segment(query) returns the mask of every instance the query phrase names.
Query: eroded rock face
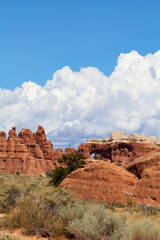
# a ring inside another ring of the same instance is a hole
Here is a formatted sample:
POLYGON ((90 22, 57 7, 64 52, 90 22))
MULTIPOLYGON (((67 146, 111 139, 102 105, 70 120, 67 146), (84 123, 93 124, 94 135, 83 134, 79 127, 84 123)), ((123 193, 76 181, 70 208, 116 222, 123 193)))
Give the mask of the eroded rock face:
POLYGON ((110 160, 115 163, 121 165, 122 165, 128 162, 132 161, 137 158, 145 155, 148 153, 160 148, 159 147, 158 144, 160 143, 160 139, 155 137, 148 137, 142 134, 133 134, 129 136, 126 136, 123 132, 117 131, 116 131, 112 133, 110 138, 108 137, 101 140, 102 139, 97 139, 89 140, 86 142, 86 146, 87 146, 91 154, 95 153, 98 157, 99 159, 100 155, 103 159, 110 160))
POLYGON ((45 176, 47 172, 51 172, 57 166, 57 162, 54 158, 54 153, 53 144, 49 141, 47 141, 46 137, 45 132, 42 126, 39 126, 37 131, 33 134, 29 129, 22 129, 19 133, 17 138, 16 127, 14 127, 9 131, 8 140, 4 132, 0 132, 0 172, 12 174, 16 174, 16 172, 20 172, 22 174, 37 175, 41 175, 45 176))

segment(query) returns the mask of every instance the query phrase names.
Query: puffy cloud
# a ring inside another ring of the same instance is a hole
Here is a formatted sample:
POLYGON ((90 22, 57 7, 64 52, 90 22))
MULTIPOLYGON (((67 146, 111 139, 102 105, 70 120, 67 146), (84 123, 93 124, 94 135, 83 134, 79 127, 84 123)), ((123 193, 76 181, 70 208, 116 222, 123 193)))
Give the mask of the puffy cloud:
POLYGON ((23 127, 29 128, 34 132, 40 123, 46 130, 49 139, 53 142, 54 146, 76 146, 83 142, 88 138, 109 136, 112 130, 118 130, 124 131, 128 134, 139 132, 149 135, 154 135, 160 137, 160 51, 154 54, 149 54, 144 57, 140 55, 135 51, 125 54, 120 54, 115 69, 112 74, 108 77, 94 67, 81 68, 79 72, 74 72, 67 66, 55 72, 52 80, 48 80, 43 87, 31 81, 23 83, 21 87, 17 87, 14 91, 2 89, 0 89, 0 122, 1 130, 7 131, 14 125, 18 127, 18 131, 23 127))

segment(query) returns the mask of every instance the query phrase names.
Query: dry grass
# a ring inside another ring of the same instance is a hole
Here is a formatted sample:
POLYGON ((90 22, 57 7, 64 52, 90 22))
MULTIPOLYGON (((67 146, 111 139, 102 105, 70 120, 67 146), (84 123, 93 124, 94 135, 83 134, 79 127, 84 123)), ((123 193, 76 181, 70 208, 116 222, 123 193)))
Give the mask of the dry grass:
MULTIPOLYGON (((23 229, 24 233, 30 236, 31 240, 35 234, 38 237, 46 237, 49 239, 61 240, 65 237, 68 237, 81 240, 137 240, 160 240, 160 210, 158 207, 141 205, 136 207, 126 205, 102 203, 96 203, 85 201, 76 200, 69 194, 65 191, 52 187, 46 187, 49 180, 48 178, 38 177, 8 175, 0 174, 0 211, 8 214, 0 219, 0 227, 3 228, 14 231, 17 229, 23 229)), ((0 240, 22 240, 21 236, 14 236, 8 235, 1 236, 0 240)))

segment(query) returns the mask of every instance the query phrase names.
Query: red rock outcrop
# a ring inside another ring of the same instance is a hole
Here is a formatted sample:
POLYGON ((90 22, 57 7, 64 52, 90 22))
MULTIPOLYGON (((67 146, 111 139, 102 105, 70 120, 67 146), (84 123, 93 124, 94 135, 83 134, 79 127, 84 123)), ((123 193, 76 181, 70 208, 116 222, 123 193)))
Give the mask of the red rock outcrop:
POLYGON ((150 153, 142 157, 138 158, 132 162, 127 164, 124 166, 128 171, 132 173, 139 178, 139 181, 135 190, 135 194, 141 199, 143 199, 143 203, 158 204, 160 204, 160 148, 158 152, 158 150, 150 153))
POLYGON ((106 201, 112 203, 112 202, 125 203, 132 200, 132 204, 143 204, 160 205, 160 162, 155 166, 148 168, 144 169, 140 179, 133 174, 129 172, 121 166, 118 166, 113 163, 106 162, 102 161, 98 161, 94 160, 93 162, 85 168, 77 170, 73 172, 61 183, 60 188, 65 188, 78 197, 85 200, 99 201, 100 202, 106 201))
POLYGON ((17 138, 16 127, 14 127, 9 131, 8 140, 4 132, 0 132, 0 172, 12 174, 16 174, 14 173, 19 172, 22 174, 39 175, 44 175, 48 172, 51 172, 57 166, 57 162, 54 158, 54 154, 53 145, 51 142, 47 141, 46 137, 45 132, 42 126, 39 126, 37 131, 33 134, 29 129, 22 129, 19 133, 17 138))
POLYGON ((126 169, 130 172, 137 176, 138 178, 142 178, 142 174, 145 169, 148 169, 153 167, 160 163, 160 146, 158 151, 158 149, 155 151, 150 152, 146 154, 145 155, 145 156, 140 157, 136 159, 135 160, 125 164, 124 167, 126 169))
POLYGON ((127 136, 122 132, 117 131, 112 133, 111 138, 107 137, 104 139, 97 139, 89 140, 85 143, 90 152, 90 154, 95 154, 97 158, 102 158, 106 160, 111 160, 111 161, 116 163, 117 164, 122 165, 146 154, 160 148, 159 147, 158 144, 160 143, 160 139, 159 139, 155 137, 148 137, 142 134, 133 134, 129 136, 127 136))
POLYGON ((91 157, 89 149, 85 144, 81 144, 78 148, 78 151, 83 154, 84 158, 90 158, 91 157))
MULTIPOLYGON (((124 203, 131 199, 131 195, 133 193, 138 182, 138 178, 133 174, 130 173, 122 167, 117 166, 112 163, 101 161, 96 161, 92 164, 91 164, 85 168, 78 169, 70 174, 66 179, 64 179, 60 186, 60 189, 64 187, 71 192, 75 194, 75 196, 85 200, 116 202, 124 203)), ((137 203, 138 199, 134 198, 134 202, 137 203)))
POLYGON ((9 132, 8 140, 10 138, 16 138, 17 136, 16 131, 16 127, 12 127, 12 128, 9 132))
POLYGON ((74 148, 67 147, 69 148, 65 148, 65 150, 64 155, 75 154, 76 153, 76 149, 74 148))
POLYGON ((60 148, 59 148, 55 150, 54 153, 54 159, 58 161, 58 159, 62 157, 63 153, 63 150, 60 148))
POLYGON ((3 131, 0 132, 0 137, 5 138, 6 138, 6 133, 3 131))

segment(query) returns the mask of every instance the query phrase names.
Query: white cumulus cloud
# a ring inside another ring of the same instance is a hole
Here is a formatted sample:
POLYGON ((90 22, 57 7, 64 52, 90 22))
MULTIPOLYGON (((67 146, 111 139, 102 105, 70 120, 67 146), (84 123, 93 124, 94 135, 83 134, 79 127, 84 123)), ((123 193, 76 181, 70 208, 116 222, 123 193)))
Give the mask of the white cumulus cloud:
POLYGON ((81 68, 79 72, 74 72, 67 66, 57 71, 53 75, 53 79, 46 82, 45 86, 41 86, 31 81, 23 83, 21 87, 17 87, 14 91, 4 89, 0 89, 0 130, 8 131, 13 126, 17 126, 18 132, 22 127, 29 128, 34 132, 40 123, 45 129, 49 138, 53 143, 55 147, 76 146, 85 141, 89 138, 98 137, 102 138, 110 135, 111 131, 116 130, 120 130, 130 134, 136 132, 140 132, 149 135, 160 137, 160 51, 154 54, 149 54, 143 57, 136 50, 126 54, 120 54, 115 69, 112 74, 108 77, 94 67, 81 68))

